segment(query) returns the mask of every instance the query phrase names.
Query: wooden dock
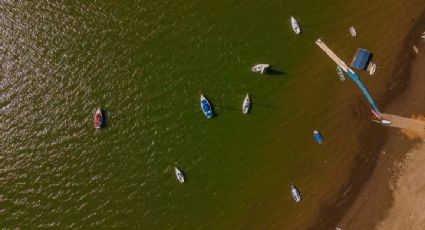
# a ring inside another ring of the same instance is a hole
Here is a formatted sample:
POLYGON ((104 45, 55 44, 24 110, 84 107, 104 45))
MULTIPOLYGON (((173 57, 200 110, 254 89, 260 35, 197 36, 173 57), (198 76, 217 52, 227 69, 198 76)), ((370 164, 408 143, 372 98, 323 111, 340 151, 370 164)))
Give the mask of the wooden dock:
POLYGON ((344 72, 346 72, 350 69, 349 68, 345 63, 345 62, 340 59, 332 50, 328 48, 326 44, 321 41, 321 39, 317 39, 316 42, 317 45, 333 60, 336 64, 342 68, 344 72))

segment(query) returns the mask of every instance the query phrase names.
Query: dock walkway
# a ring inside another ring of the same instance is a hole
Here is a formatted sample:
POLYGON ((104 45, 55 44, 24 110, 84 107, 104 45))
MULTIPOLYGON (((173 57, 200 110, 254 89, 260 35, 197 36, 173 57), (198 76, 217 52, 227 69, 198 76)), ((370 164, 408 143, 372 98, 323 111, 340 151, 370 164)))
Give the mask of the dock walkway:
POLYGON ((359 87, 362 91, 369 103, 375 111, 379 114, 381 114, 376 104, 367 89, 365 85, 360 81, 360 77, 351 69, 347 66, 345 62, 343 61, 330 49, 327 46, 322 40, 317 38, 316 43, 338 66, 340 66, 343 71, 347 73, 347 74, 359 87))

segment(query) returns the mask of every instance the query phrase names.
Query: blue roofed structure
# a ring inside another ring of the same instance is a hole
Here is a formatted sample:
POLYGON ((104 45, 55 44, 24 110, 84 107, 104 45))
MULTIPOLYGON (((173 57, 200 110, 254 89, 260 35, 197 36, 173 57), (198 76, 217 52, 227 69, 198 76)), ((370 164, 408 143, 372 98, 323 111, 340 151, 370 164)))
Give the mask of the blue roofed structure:
POLYGON ((372 58, 372 54, 368 50, 361 48, 359 48, 355 56, 352 61, 351 66, 352 67, 359 70, 366 70, 371 58, 372 58))

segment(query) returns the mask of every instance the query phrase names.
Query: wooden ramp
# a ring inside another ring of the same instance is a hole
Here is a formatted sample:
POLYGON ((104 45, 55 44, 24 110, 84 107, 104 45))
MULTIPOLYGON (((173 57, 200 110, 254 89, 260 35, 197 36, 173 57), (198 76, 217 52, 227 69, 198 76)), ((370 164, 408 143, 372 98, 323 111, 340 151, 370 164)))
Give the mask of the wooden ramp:
POLYGON ((425 121, 409 118, 399 116, 390 114, 382 114, 383 118, 392 122, 391 127, 395 127, 403 129, 407 129, 414 132, 419 135, 423 137, 425 137, 425 121))
POLYGON ((317 45, 333 60, 336 64, 342 68, 344 72, 347 72, 349 68, 345 63, 345 62, 340 59, 332 50, 328 48, 326 44, 322 41, 320 40, 322 39, 317 39, 316 42, 317 45))

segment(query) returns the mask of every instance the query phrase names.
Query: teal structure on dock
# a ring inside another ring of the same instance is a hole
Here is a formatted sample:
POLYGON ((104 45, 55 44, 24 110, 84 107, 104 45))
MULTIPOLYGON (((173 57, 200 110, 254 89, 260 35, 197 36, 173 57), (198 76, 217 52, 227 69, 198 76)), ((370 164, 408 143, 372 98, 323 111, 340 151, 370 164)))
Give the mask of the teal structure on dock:
MULTIPOLYGON (((376 113, 381 114, 381 113, 378 108, 366 87, 360 80, 360 78, 353 70, 348 67, 344 61, 343 61, 319 38, 319 39, 316 40, 316 44, 348 75, 358 86, 362 91, 369 103, 375 111, 376 113)), ((361 51, 359 48, 361 55, 359 56, 357 55, 355 56, 360 58, 358 62, 360 62, 355 64, 360 68, 365 68, 365 66, 371 55, 369 51, 362 49, 361 51)))
POLYGON ((378 108, 370 94, 365 85, 360 81, 360 77, 353 71, 350 69, 348 69, 346 73, 359 87, 362 91, 369 103, 375 111, 379 114, 381 114, 381 113, 378 108))

